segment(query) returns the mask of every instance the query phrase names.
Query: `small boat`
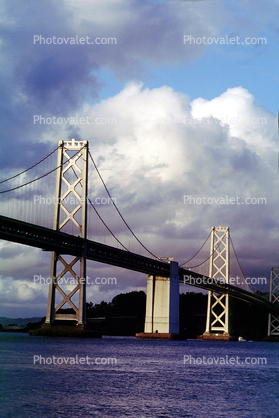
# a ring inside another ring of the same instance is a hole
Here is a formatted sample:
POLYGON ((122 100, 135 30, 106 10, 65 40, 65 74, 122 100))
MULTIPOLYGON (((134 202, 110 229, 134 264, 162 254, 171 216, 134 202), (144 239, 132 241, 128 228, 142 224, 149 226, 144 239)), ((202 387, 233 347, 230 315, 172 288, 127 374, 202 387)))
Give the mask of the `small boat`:
POLYGON ((245 342, 246 340, 242 337, 240 336, 238 339, 239 342, 245 342))

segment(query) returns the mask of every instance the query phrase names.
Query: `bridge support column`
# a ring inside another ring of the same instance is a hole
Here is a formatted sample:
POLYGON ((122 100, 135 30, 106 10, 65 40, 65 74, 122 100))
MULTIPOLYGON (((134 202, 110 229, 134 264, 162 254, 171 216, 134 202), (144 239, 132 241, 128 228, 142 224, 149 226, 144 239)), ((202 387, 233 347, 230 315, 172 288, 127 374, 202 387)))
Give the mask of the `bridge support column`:
POLYGON ((179 270, 178 263, 170 260, 170 278, 148 275, 147 288, 146 311, 144 332, 136 334, 137 337, 144 338, 171 339, 179 338, 179 270))
MULTIPOLYGON (((208 295, 208 302, 206 324, 206 329, 204 334, 198 337, 198 339, 211 340, 229 340, 236 339, 229 335, 229 294, 217 294, 209 290, 208 295)), ((212 227, 211 234, 211 243, 209 277, 219 279, 226 283, 229 283, 229 227, 224 227, 221 226, 217 227, 212 227)))
MULTIPOLYGON (((270 279, 270 288, 269 301, 273 303, 279 303, 279 266, 271 268, 270 279)), ((279 316, 276 316, 270 313, 269 315, 268 324, 268 335, 267 340, 279 341, 279 316)))
MULTIPOLYGON (((68 335, 73 336, 76 330, 80 335, 80 331, 84 330, 86 325, 86 247, 85 245, 80 254, 76 256, 66 255, 62 255, 55 252, 52 253, 49 293, 46 320, 42 328, 47 335, 68 335), (56 304, 57 295, 61 300, 56 304), (69 282, 72 287, 70 291, 69 287, 69 282)), ((87 141, 76 141, 73 137, 72 141, 60 141, 58 151, 58 162, 55 203, 54 224, 53 229, 57 231, 67 232, 64 227, 71 228, 71 234, 77 234, 86 240, 87 222, 87 190, 88 168, 88 145, 87 141)))

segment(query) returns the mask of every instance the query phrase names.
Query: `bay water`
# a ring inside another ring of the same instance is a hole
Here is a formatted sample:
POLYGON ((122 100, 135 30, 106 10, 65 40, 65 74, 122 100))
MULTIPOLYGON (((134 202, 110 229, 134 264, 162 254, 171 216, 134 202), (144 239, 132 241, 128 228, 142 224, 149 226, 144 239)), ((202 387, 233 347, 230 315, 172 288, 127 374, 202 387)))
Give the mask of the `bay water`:
POLYGON ((132 337, 104 337, 100 339, 87 339, 36 337, 26 334, 0 332, 0 418, 67 417, 134 417, 178 417, 256 417, 279 418, 279 344, 264 342, 221 342, 189 340, 183 341, 165 341, 143 340, 132 337))

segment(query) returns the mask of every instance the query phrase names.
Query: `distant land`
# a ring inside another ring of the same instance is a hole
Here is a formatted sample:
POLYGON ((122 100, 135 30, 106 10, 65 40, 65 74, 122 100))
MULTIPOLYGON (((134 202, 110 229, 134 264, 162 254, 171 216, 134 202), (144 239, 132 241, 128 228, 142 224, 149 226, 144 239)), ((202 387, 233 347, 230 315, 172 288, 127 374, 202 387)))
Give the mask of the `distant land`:
POLYGON ((20 326, 25 326, 30 322, 35 323, 41 321, 42 317, 23 318, 16 318, 0 317, 0 324, 5 327, 9 325, 10 324, 14 324, 20 326))
MULTIPOLYGON (((146 294, 142 291, 133 291, 128 293, 115 296, 110 303, 103 301, 99 304, 87 303, 87 322, 93 326, 94 330, 104 335, 133 336, 139 332, 143 332, 144 328, 145 316, 146 294)), ((245 340, 261 340, 267 337, 268 313, 262 308, 234 298, 230 298, 230 334, 236 337, 242 336, 245 340)), ((206 330, 205 329, 207 306, 207 295, 201 293, 189 292, 185 294, 180 294, 180 308, 179 312, 180 332, 188 338, 195 338, 206 330)), ((0 317, 0 323, 3 327, 7 327, 12 324, 27 328, 16 330, 19 332, 28 332, 29 329, 35 329, 40 328, 45 319, 40 317, 24 318, 14 318, 0 317)), ((73 313, 71 308, 60 309, 59 313, 73 313)), ((2 330, 5 331, 17 331, 9 326, 9 330, 2 330)), ((262 296, 266 296, 265 294, 258 292, 262 296)))

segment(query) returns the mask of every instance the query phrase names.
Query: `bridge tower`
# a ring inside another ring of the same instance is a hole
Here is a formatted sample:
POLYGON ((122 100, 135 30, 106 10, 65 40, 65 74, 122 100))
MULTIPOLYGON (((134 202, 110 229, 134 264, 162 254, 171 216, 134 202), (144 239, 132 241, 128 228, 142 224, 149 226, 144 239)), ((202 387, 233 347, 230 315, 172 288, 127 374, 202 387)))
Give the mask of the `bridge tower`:
MULTIPOLYGON (((271 268, 270 279, 270 286, 269 301, 273 303, 279 303, 279 267, 277 266, 278 267, 273 267, 271 268)), ((269 315, 268 326, 268 339, 278 339, 279 337, 279 316, 276 316, 270 313, 269 315)))
POLYGON ((151 275, 148 276, 147 285, 146 311, 144 332, 136 334, 137 338, 171 339, 178 338, 179 334, 179 267, 177 262, 168 259, 170 264, 170 277, 162 277, 151 275))
MULTIPOLYGON (((88 141, 76 141, 74 137, 71 141, 59 141, 55 203, 53 230, 65 232, 65 226, 70 227, 73 235, 78 235, 86 240, 87 236, 87 191, 88 169, 88 141)), ((65 321, 74 321, 73 323, 77 325, 79 329, 84 329, 86 322, 86 246, 85 244, 81 254, 77 256, 64 255, 52 251, 49 293, 46 320, 43 328, 47 329, 54 325, 65 324, 65 321), (70 275, 67 282, 75 283, 74 288, 67 294, 62 288, 63 278, 66 274, 70 275), (63 307, 72 308, 72 313, 62 313, 58 311, 63 307), (58 292, 63 298, 56 306, 56 296, 58 292), (75 296, 75 303, 71 300, 75 296), (75 270, 79 270, 78 274, 75 270)))
MULTIPOLYGON (((198 337, 199 339, 220 340, 228 340, 232 339, 229 333, 229 294, 217 294, 209 290, 208 295, 208 302, 206 324, 206 329, 204 334, 198 337)), ((218 227, 212 227, 211 232, 210 266, 209 267, 209 277, 218 279, 228 284, 229 280, 229 227, 224 227, 220 226, 218 227)))

